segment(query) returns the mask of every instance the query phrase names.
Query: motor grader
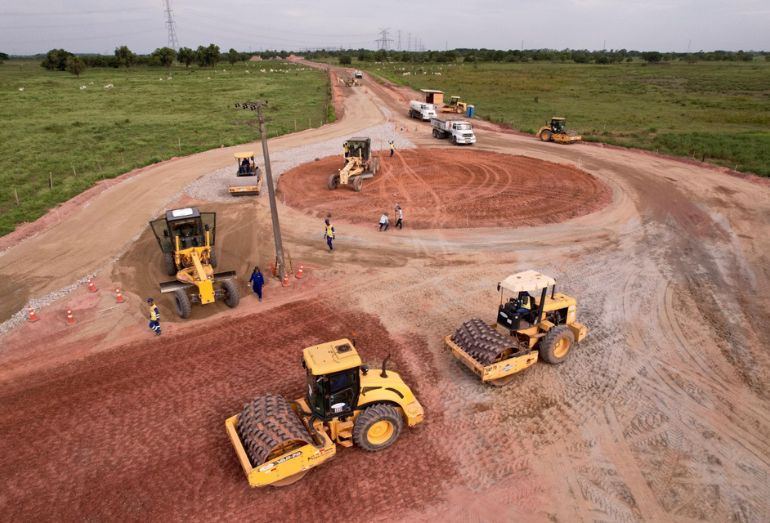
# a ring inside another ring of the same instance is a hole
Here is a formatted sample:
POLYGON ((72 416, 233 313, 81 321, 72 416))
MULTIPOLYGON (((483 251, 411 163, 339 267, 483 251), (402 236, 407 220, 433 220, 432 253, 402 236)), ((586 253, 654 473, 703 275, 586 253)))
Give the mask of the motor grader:
POLYGON ((216 212, 201 212, 196 208, 182 208, 166 211, 164 217, 149 222, 163 254, 164 268, 167 274, 177 278, 173 281, 160 283, 161 293, 173 293, 176 313, 182 318, 190 317, 192 303, 209 304, 222 299, 231 309, 239 304, 239 291, 234 281, 235 271, 213 273, 218 261, 214 250, 216 231, 216 212))
POLYGON ((448 103, 441 107, 441 112, 450 113, 465 114, 467 110, 467 103, 462 101, 460 96, 451 96, 448 103))
POLYGON ((237 166, 236 175, 236 182, 228 187, 228 191, 231 196, 239 196, 260 195, 263 178, 258 166, 256 165, 254 152, 250 151, 239 152, 234 154, 237 166), (257 177, 253 181, 251 177, 257 177))
POLYGON ((550 121, 546 121, 546 126, 541 127, 538 131, 537 135, 541 141, 548 142, 554 142, 564 144, 569 144, 578 142, 582 140, 582 136, 578 135, 572 131, 567 131, 566 124, 566 118, 553 116, 550 121))
POLYGON ((330 176, 328 182, 328 189, 335 190, 341 185, 351 186, 354 191, 359 192, 362 190, 363 180, 371 178, 375 175, 379 167, 379 158, 373 156, 371 149, 371 139, 367 137, 356 137, 348 139, 345 143, 345 164, 337 173, 330 176))
POLYGON ((567 357, 573 345, 583 340, 587 334, 587 328, 576 320, 577 306, 575 298, 555 292, 556 283, 552 278, 531 270, 509 276, 499 283, 500 301, 496 323, 489 324, 478 318, 467 320, 451 335, 445 337, 445 344, 452 354, 481 378, 482 382, 500 386, 510 383, 514 374, 523 370, 542 359, 551 364, 561 364, 567 357), (503 299, 510 293, 508 300, 503 299))
POLYGON ((337 446, 350 447, 354 445, 371 452, 386 449, 396 442, 405 424, 412 428, 423 421, 423 408, 410 389, 397 373, 386 369, 387 357, 380 370, 371 371, 362 361, 353 343, 346 338, 309 347, 303 350, 302 364, 306 371, 307 390, 304 397, 293 402, 272 393, 262 396, 245 405, 241 413, 225 419, 225 428, 250 486, 256 487, 289 485, 299 480, 311 469, 334 457, 337 446))

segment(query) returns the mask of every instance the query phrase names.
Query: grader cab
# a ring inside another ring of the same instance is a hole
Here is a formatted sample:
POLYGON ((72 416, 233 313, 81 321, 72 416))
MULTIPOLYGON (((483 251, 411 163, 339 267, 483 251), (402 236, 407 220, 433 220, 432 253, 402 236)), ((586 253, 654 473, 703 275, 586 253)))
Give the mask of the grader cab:
POLYGON ((235 271, 213 273, 218 261, 214 249, 216 234, 216 214, 212 212, 201 212, 196 208, 181 208, 167 211, 164 217, 151 221, 150 225, 163 254, 165 272, 170 276, 176 276, 175 280, 159 284, 161 293, 173 293, 176 312, 182 319, 191 316, 191 303, 208 304, 222 299, 228 307, 235 307, 239 302, 239 291, 234 281, 235 271))
POLYGON ((341 185, 351 186, 354 191, 359 192, 362 190, 363 180, 373 178, 379 167, 379 158, 373 156, 371 148, 371 139, 367 137, 356 137, 350 139, 345 142, 344 147, 345 151, 344 166, 335 174, 330 175, 327 187, 331 190, 335 190, 341 185))
POLYGON ((423 408, 399 375, 386 369, 387 357, 380 370, 370 370, 362 361, 353 343, 346 338, 309 347, 303 350, 302 364, 306 371, 306 392, 304 397, 292 402, 273 394, 263 395, 245 405, 241 413, 225 419, 225 428, 250 486, 255 487, 288 485, 299 480, 312 468, 334 457, 337 446, 350 447, 354 445, 371 452, 384 450, 396 442, 405 424, 412 428, 423 421, 423 408))
POLYGON ((556 284, 553 279, 538 272, 530 270, 511 275, 498 284, 501 299, 495 323, 489 324, 480 319, 475 318, 465 321, 453 334, 445 338, 445 344, 454 356, 480 377, 483 382, 501 386, 511 382, 514 374, 536 363, 539 358, 551 364, 559 364, 565 360, 574 344, 583 340, 587 334, 587 328, 577 321, 577 304, 574 298, 555 291, 556 284))

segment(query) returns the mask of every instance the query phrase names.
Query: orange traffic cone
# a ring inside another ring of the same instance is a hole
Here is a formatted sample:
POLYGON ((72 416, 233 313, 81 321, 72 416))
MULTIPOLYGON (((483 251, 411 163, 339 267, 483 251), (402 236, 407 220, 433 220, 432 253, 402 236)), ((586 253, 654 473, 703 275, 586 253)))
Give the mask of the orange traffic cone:
POLYGON ((66 314, 66 320, 67 324, 71 324, 70 325, 75 323, 75 320, 71 309, 69 308, 68 307, 66 314))
POLYGON ((123 303, 125 300, 122 295, 121 290, 120 288, 116 288, 115 292, 116 294, 116 303, 123 303))
POLYGON ((39 320, 39 318, 36 314, 34 309, 30 306, 29 308, 28 306, 28 318, 27 318, 29 322, 35 322, 39 320))
POLYGON ((97 288, 95 284, 91 278, 88 278, 88 280, 87 287, 89 292, 97 292, 97 288))
POLYGON ((302 279, 304 276, 304 269, 303 265, 300 265, 299 269, 295 275, 296 278, 298 279, 302 279))
POLYGON ((282 282, 282 286, 284 287, 288 287, 289 285, 289 281, 288 274, 285 274, 282 282))

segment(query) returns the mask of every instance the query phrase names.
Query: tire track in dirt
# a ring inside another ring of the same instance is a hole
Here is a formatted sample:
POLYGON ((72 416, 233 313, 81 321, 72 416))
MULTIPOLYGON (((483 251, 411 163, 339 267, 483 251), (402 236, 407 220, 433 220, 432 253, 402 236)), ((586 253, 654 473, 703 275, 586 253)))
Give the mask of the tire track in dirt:
POLYGON ((0 416, 0 452, 5 456, 4 471, 15 480, 1 499, 5 516, 17 520, 45 519, 74 520, 85 514, 94 519, 181 519, 242 518, 263 521, 304 519, 308 508, 293 499, 324 499, 334 491, 335 503, 313 507, 314 518, 359 521, 396 518, 401 507, 433 503, 442 497, 442 486, 456 475, 450 458, 435 443, 448 428, 433 394, 420 392, 433 386, 428 367, 424 363, 424 340, 408 337, 396 342, 375 318, 317 301, 295 303, 239 321, 223 320, 219 325, 196 334, 155 340, 104 353, 17 383, 0 386, 4 408, 0 416), (399 370, 432 415, 417 429, 405 431, 400 441, 391 449, 373 455, 357 449, 341 449, 333 461, 310 472, 304 480, 287 489, 250 490, 224 431, 223 420, 256 394, 272 391, 293 399, 302 394, 304 379, 298 360, 302 347, 349 333, 353 326, 362 358, 374 365, 392 353, 391 367, 399 370), (409 470, 410 482, 402 482, 404 470, 409 470), (364 496, 366 504, 357 503, 364 496))
POLYGON ((327 190, 328 176, 340 166, 340 157, 328 157, 284 173, 279 182, 279 194, 284 203, 320 218, 331 212, 335 220, 356 223, 375 223, 383 209, 390 210, 396 202, 410 202, 405 212, 410 228, 423 229, 508 226, 514 224, 525 226, 554 223, 594 212, 610 202, 612 195, 608 187, 590 175, 573 167, 520 156, 513 156, 476 150, 436 149, 423 149, 418 151, 398 151, 395 163, 383 158, 378 175, 365 182, 363 192, 356 193, 343 187, 335 191, 327 190))

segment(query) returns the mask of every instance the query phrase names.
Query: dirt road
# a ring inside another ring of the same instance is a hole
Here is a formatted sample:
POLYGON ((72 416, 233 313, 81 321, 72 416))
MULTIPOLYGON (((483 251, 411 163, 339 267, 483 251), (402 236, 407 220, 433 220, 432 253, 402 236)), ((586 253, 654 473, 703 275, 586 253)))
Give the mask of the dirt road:
MULTIPOLYGON (((475 148, 444 148, 425 125, 405 118, 403 101, 413 94, 366 80, 365 87, 342 91, 350 110, 339 125, 351 133, 381 118, 380 106, 425 154, 450 155, 462 166, 477 150, 529 158, 571 166, 607 188, 612 197, 587 213, 554 223, 528 222, 513 212, 509 224, 476 228, 410 228, 387 236, 341 212, 335 253, 324 251, 318 215, 324 204, 297 197, 300 186, 282 186, 290 205, 279 205, 287 250, 307 267, 309 276, 285 290, 271 282, 265 303, 247 297, 238 309, 202 313, 194 321, 167 323, 162 339, 148 339, 137 298, 154 280, 143 273, 158 264, 142 255, 144 217, 130 235, 88 246, 68 232, 85 229, 92 204, 63 218, 57 242, 45 243, 43 234, 17 246, 38 265, 39 277, 7 260, 13 249, 0 258, 4 276, 43 291, 45 270, 71 249, 83 249, 87 260, 120 259, 107 265, 110 282, 127 281, 137 293, 126 309, 109 308, 110 296, 79 295, 81 329, 41 322, 22 326, 6 337, 0 356, 2 370, 0 430, 6 488, 0 495, 0 510, 18 519, 192 519, 297 519, 500 521, 767 521, 770 517, 770 397, 770 292, 770 190, 767 183, 645 153, 584 145, 566 147, 482 125, 475 148), (297 395, 303 382, 296 355, 303 346, 354 330, 367 360, 379 360, 389 351, 426 407, 426 422, 381 456, 349 448, 287 490, 249 490, 223 431, 223 420, 254 395, 268 391, 297 395), (561 366, 538 363, 504 389, 485 387, 448 355, 440 340, 468 316, 495 317, 498 281, 510 273, 532 267, 555 277, 560 290, 578 298, 578 316, 589 328, 588 337, 561 366), (296 513, 297 499, 313 499, 313 506, 296 513)), ((243 269, 270 260, 271 238, 264 198, 255 203, 209 204, 228 217, 231 234, 219 263, 243 269)), ((471 170, 474 176, 506 195, 509 177, 471 170)), ((434 179, 435 204, 458 201, 456 191, 434 179)), ((195 177, 180 174, 165 188, 170 198, 195 177)), ((186 161, 229 162, 229 154, 217 151, 186 161)), ((153 187, 153 168, 125 190, 153 187)), ((398 152, 407 169, 419 169, 412 153, 398 152)), ((109 220, 115 209, 107 206, 89 220, 109 220)), ((421 199, 412 212, 431 214, 421 199)), ((72 282, 63 274, 55 275, 59 286, 72 282)), ((546 182, 538 187, 547 196, 554 188, 546 182)), ((45 320, 61 309, 41 310, 45 320)), ((110 191, 123 198, 120 184, 110 191)))

